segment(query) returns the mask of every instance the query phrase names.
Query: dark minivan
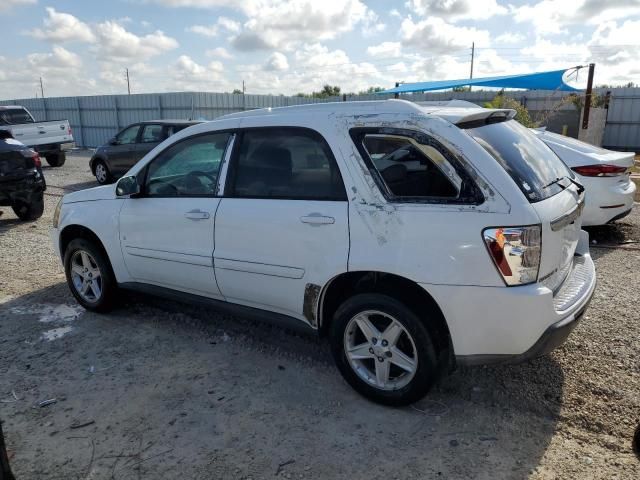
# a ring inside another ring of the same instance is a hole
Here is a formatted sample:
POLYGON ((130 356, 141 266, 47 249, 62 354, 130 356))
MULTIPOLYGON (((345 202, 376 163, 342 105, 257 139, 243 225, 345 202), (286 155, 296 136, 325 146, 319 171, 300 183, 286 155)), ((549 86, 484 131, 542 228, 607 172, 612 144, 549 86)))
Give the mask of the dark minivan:
POLYGON ((106 184, 111 183, 125 173, 146 154, 167 138, 183 129, 201 122, 189 120, 159 120, 136 123, 128 126, 121 131, 106 144, 98 147, 90 161, 90 169, 100 184, 106 184))

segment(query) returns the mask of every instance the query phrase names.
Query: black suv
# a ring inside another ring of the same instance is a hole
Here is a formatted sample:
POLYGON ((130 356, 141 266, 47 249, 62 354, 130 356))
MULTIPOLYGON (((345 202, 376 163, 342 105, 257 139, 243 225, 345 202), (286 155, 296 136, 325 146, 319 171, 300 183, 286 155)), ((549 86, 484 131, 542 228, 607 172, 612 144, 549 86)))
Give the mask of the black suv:
POLYGON ((106 144, 98 148, 90 160, 90 167, 99 184, 110 184, 125 173, 145 155, 165 139, 183 129, 201 122, 186 120, 159 120, 157 121, 148 121, 132 124, 122 130, 106 144))
POLYGON ((37 152, 14 139, 9 131, 0 129, 0 206, 11 206, 16 215, 22 220, 34 220, 42 216, 44 209, 44 192, 46 188, 45 180, 42 173, 40 157, 37 152))

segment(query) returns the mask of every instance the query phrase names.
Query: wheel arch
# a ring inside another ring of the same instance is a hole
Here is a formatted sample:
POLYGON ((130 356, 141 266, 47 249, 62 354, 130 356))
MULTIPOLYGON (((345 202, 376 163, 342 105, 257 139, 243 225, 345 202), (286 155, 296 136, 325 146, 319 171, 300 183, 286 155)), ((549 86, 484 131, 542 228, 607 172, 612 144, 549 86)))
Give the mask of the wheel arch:
POLYGON ((425 317, 421 314, 426 310, 433 314, 425 324, 434 335, 440 361, 452 367, 455 360, 454 351, 448 324, 442 310, 430 293, 414 281, 398 275, 379 271, 356 271, 343 273, 334 277, 323 287, 318 296, 316 316, 320 335, 325 337, 332 319, 333 315, 342 302, 351 296, 360 293, 376 293, 388 295, 402 302, 421 318, 425 317))
POLYGON ((107 158, 102 155, 94 155, 90 160, 89 164, 92 175, 96 176, 95 175, 95 173, 96 163, 99 161, 103 162, 103 163, 109 172, 110 172, 109 166, 107 160, 105 159, 107 158))
POLYGON ((71 224, 64 227, 60 233, 59 239, 60 253, 63 263, 64 261, 65 253, 68 246, 73 240, 80 238, 88 240, 94 243, 104 255, 107 262, 113 271, 110 258, 107 251, 98 235, 86 226, 75 224, 71 224))

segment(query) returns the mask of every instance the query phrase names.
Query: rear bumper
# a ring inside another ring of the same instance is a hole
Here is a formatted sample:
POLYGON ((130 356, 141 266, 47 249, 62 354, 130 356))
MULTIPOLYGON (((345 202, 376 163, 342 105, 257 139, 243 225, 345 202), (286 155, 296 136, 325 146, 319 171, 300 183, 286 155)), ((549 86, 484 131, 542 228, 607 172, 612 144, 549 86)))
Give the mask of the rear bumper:
POLYGON ((440 307, 448 324, 457 364, 468 365, 521 362, 547 353, 562 344, 584 313, 593 295, 596 284, 595 266, 588 252, 588 235, 583 231, 571 270, 556 293, 540 283, 514 287, 492 287, 423 285, 440 307))
POLYGON ((42 194, 46 189, 46 183, 41 171, 36 172, 32 170, 29 174, 22 176, 18 178, 0 177, 0 205, 9 205, 18 200, 23 201, 30 204, 34 196, 42 194))
POLYGON ((635 193, 637 188, 635 182, 630 180, 628 184, 622 183, 610 184, 604 187, 606 181, 610 182, 611 178, 592 178, 584 182, 587 190, 586 203, 583 216, 582 226, 592 226, 603 225, 624 217, 630 212, 633 206, 635 193))

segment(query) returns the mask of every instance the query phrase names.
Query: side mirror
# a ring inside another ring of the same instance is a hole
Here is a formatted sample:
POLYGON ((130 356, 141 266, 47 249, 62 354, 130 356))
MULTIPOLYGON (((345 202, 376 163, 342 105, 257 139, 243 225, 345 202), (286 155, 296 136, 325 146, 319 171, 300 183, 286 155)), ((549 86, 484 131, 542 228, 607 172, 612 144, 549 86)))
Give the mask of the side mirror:
POLYGON ((117 137, 114 137, 112 138, 107 142, 111 145, 117 145, 118 143, 117 139, 115 138, 117 137))
POLYGON ((116 189, 116 196, 120 197, 125 196, 129 196, 132 198, 140 194, 141 190, 140 186, 136 177, 134 176, 127 176, 122 178, 117 182, 116 189))

